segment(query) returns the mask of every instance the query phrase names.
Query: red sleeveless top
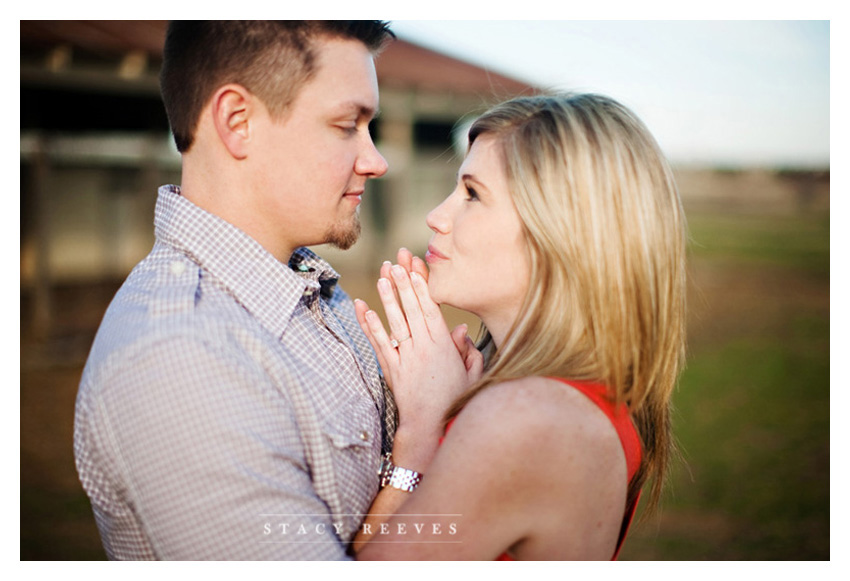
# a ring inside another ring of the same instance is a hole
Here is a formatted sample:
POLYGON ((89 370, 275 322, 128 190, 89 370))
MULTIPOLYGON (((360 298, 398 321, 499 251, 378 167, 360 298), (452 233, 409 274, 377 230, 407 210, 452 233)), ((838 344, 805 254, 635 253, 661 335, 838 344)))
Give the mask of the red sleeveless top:
MULTIPOLYGON (((616 405, 608 398, 608 391, 603 385, 565 380, 561 378, 550 377, 581 392, 593 402, 599 409, 603 411, 612 423, 617 432, 624 450, 627 467, 628 482, 631 483, 640 466, 642 457, 642 449, 638 433, 629 415, 625 404, 616 405)), ((616 560, 618 556, 627 532, 633 519, 640 496, 639 492, 635 499, 626 507, 616 548, 611 560, 616 560)), ((503 553, 496 560, 514 560, 507 553, 503 553)), ((447 427, 447 432, 451 425, 451 421, 447 427)))

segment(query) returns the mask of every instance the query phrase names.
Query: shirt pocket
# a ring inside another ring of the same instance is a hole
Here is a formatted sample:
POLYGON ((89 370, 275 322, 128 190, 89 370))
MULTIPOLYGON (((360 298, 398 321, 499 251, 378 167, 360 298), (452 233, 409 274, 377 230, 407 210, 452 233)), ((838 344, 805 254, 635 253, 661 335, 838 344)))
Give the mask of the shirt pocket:
POLYGON ((350 516, 346 518, 344 530, 348 532, 356 530, 378 491, 378 478, 377 471, 380 464, 381 442, 380 432, 381 426, 376 410, 370 401, 368 405, 354 400, 345 405, 341 405, 335 412, 324 417, 321 428, 330 445, 331 454, 338 493, 343 505, 343 512, 350 516))

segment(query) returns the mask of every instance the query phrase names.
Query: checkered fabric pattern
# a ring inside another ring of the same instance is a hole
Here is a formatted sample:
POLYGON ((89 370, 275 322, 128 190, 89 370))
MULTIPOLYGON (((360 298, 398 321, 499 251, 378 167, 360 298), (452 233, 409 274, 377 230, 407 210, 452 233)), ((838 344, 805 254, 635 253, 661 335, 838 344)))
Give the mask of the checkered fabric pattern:
POLYGON ((107 555, 111 559, 206 559, 229 560, 290 559, 346 559, 345 551, 379 487, 377 474, 381 453, 391 448, 395 411, 371 349, 356 320, 352 302, 336 284, 339 275, 309 249, 298 249, 288 266, 281 263, 240 230, 185 200, 175 185, 159 189, 155 221, 157 242, 149 255, 134 269, 109 307, 97 335, 83 375, 77 399, 74 444, 78 472, 92 505, 107 555))

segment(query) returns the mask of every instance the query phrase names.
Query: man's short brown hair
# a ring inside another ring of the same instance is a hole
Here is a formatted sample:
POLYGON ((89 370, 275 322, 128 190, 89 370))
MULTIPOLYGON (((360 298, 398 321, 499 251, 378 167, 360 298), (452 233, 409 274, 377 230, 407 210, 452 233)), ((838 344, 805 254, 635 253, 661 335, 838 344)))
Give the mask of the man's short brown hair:
POLYGON ((360 40, 372 53, 377 53, 393 34, 384 21, 172 21, 169 26, 164 47, 164 60, 160 76, 162 96, 178 151, 185 152, 191 147, 201 111, 216 89, 228 83, 240 84, 260 98, 275 118, 280 118, 299 90, 316 72, 316 56, 312 41, 320 36, 360 40))

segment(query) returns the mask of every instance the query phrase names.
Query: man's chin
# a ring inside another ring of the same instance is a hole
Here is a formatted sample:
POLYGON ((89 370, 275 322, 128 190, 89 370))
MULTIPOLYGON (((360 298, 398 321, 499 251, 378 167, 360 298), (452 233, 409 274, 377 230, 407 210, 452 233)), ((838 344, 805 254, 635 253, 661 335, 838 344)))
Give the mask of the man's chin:
POLYGON ((361 230, 361 225, 359 217, 355 216, 355 221, 346 228, 340 227, 335 228, 330 231, 326 239, 328 244, 341 250, 348 250, 356 243, 360 236, 361 230))

